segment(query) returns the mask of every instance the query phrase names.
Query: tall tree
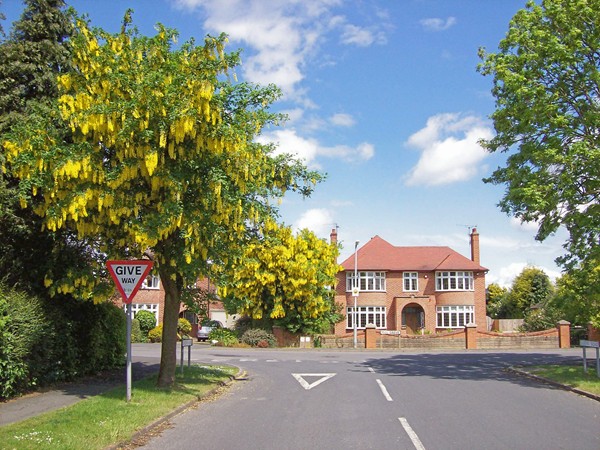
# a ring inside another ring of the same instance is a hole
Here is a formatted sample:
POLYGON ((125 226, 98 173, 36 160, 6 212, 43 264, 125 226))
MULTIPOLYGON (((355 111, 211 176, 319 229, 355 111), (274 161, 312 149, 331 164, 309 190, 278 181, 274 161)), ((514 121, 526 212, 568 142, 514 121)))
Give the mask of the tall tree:
POLYGON ((530 308, 545 304, 554 292, 554 288, 549 278, 542 269, 534 267, 525 267, 522 271, 513 281, 508 297, 508 303, 515 305, 518 318, 522 318, 530 308))
POLYGON ((261 235, 245 246, 243 253, 224 269, 220 282, 220 290, 225 306, 230 312, 244 315, 274 325, 280 325, 293 332, 316 333, 329 331, 331 325, 343 319, 335 307, 333 288, 339 268, 336 262, 339 251, 335 243, 328 243, 318 238, 311 232, 305 229, 294 235, 289 227, 278 225, 272 222, 267 222, 261 235))
MULTIPOLYGON (((22 122, 30 114, 44 114, 51 104, 56 101, 58 94, 56 77, 69 69, 70 55, 67 44, 71 31, 70 13, 66 11, 62 0, 27 0, 21 18, 14 23, 8 38, 0 40, 0 129, 0 139, 14 125, 22 122)), ((0 178, 0 277, 10 285, 18 285, 23 289, 45 295, 43 283, 44 275, 52 266, 55 272, 67 271, 81 263, 82 245, 68 233, 52 234, 42 230, 42 220, 33 214, 31 208, 21 209, 19 204, 16 179, 9 173, 3 173, 0 178)), ((5 159, 3 150, 0 154, 0 163, 5 159)), ((69 132, 68 127, 63 127, 65 134, 69 132)))
POLYGON ((600 284, 600 264, 596 270, 586 271, 576 271, 565 274, 557 280, 556 285, 557 285, 556 294, 551 301, 551 306, 561 312, 561 318, 569 321, 574 325, 586 326, 591 322, 595 327, 600 328, 600 293, 594 288, 600 284))
MULTIPOLYGON (((42 197, 43 201, 35 211, 43 216, 46 229, 73 228, 80 238, 89 237, 97 240, 99 252, 111 258, 140 257, 145 255, 153 259, 165 290, 165 303, 159 386, 170 386, 175 381, 177 322, 182 292, 185 287, 206 273, 208 260, 225 262, 243 241, 248 226, 275 214, 271 200, 292 189, 308 195, 321 177, 287 155, 274 156, 272 147, 255 143, 254 139, 264 126, 278 123, 281 117, 267 109, 280 93, 275 86, 261 87, 232 81, 231 71, 239 62, 238 53, 224 53, 225 36, 207 38, 202 46, 190 41, 173 48, 178 33, 159 24, 154 37, 141 36, 129 26, 131 19, 128 11, 121 33, 113 34, 89 26, 86 21, 77 18, 72 41, 73 71, 59 77, 59 100, 52 114, 30 118, 14 131, 4 143, 10 171, 21 179, 21 200, 27 204, 30 195, 42 197), (73 142, 65 142, 52 125, 53 120, 67 122, 73 134, 73 142)), ((94 286, 96 279, 92 273, 74 273, 70 282, 47 279, 47 283, 62 292, 97 295, 94 286)))
POLYGON ((513 17, 506 35, 499 45, 499 53, 489 53, 480 48, 481 63, 478 68, 481 73, 493 77, 493 94, 496 99, 496 107, 492 117, 496 132, 495 137, 483 143, 490 152, 500 151, 509 152, 505 167, 498 168, 485 182, 506 185, 506 192, 500 204, 502 210, 526 222, 539 223, 536 239, 543 240, 564 225, 570 236, 565 244, 566 254, 558 261, 567 268, 577 267, 594 270, 600 260, 600 32, 600 0, 543 0, 538 3, 531 1, 513 17))

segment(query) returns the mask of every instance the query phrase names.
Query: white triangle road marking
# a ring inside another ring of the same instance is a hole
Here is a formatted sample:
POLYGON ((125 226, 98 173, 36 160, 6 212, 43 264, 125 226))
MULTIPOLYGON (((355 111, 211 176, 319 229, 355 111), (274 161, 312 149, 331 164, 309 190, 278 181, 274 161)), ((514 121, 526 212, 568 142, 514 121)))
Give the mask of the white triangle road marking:
POLYGON ((292 375, 300 384, 305 390, 309 390, 313 388, 336 375, 336 373, 306 373, 296 374, 292 373, 292 375), (314 382, 308 383, 303 377, 321 377, 314 382))

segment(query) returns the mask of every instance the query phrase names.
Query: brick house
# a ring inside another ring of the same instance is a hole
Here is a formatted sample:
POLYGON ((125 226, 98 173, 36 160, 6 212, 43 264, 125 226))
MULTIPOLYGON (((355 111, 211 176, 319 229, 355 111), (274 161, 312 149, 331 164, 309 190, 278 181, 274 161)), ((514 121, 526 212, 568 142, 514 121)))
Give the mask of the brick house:
MULTIPOLYGON (((394 246, 377 235, 340 264, 344 270, 339 272, 336 290, 336 302, 342 304, 346 319, 335 326, 335 335, 343 335, 353 332, 354 302, 352 287, 359 286, 357 301, 357 329, 362 330, 369 324, 374 324, 378 330, 403 330, 408 334, 433 333, 437 331, 464 327, 467 323, 475 323, 480 331, 487 330, 485 288, 485 275, 488 269, 480 265, 479 234, 474 228, 470 234, 471 254, 470 259, 445 246, 422 246, 406 247, 394 246), (359 283, 355 285, 355 255, 359 283)), ((338 238, 333 230, 331 240, 338 238)))
MULTIPOLYGON (((132 304, 132 317, 140 310, 148 310, 154 314, 158 325, 162 323, 164 315, 164 310, 165 292, 159 277, 155 275, 149 275, 133 299, 132 304)), ((208 315, 211 320, 217 320, 227 327, 232 327, 235 321, 235 317, 226 314, 222 302, 218 301, 210 302, 208 310, 208 315)), ((180 317, 186 318, 192 325, 192 335, 195 336, 198 326, 198 319, 197 315, 186 310, 185 306, 182 304, 180 308, 180 317)), ((215 292, 216 287, 209 279, 205 278, 197 282, 197 287, 208 292, 215 292)), ((120 295, 115 300, 115 304, 120 307, 125 308, 120 295)))

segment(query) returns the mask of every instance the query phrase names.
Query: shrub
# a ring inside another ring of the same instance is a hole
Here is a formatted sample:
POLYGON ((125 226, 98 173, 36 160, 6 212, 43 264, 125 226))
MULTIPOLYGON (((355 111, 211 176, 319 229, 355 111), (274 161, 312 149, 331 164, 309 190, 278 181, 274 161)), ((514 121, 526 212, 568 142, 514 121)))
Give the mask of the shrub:
POLYGON ((26 391, 33 387, 59 381, 71 380, 79 376, 97 372, 101 370, 121 366, 125 363, 126 322, 124 312, 111 303, 96 304, 74 299, 68 296, 62 296, 51 299, 41 299, 24 294, 0 285, 0 397, 7 398, 26 391))
POLYGON ((156 318, 153 312, 145 310, 140 310, 135 314, 135 319, 139 321, 140 330, 144 338, 148 337, 147 336, 149 331, 154 328, 157 324, 156 318))
POLYGON ((276 346, 276 340, 274 335, 262 329, 248 329, 242 336, 241 341, 253 347, 258 347, 263 348, 276 346))
POLYGON ((181 338, 182 336, 189 337, 190 332, 191 334, 192 327, 190 323, 187 319, 183 318, 179 318, 178 321, 178 325, 177 329, 179 337, 181 338))
POLYGON ((134 318, 131 323, 131 342, 134 343, 138 343, 146 341, 143 337, 140 326, 140 322, 135 318, 134 318))
POLYGON ((215 328, 209 333, 208 337, 209 341, 214 341, 212 340, 218 341, 218 345, 229 347, 234 346, 238 344, 238 340, 235 332, 229 329, 225 328, 215 328))
POLYGON ((0 285, 0 399, 5 399, 15 395, 34 384, 35 380, 30 380, 26 359, 28 352, 32 349, 33 337, 25 332, 19 324, 25 317, 19 311, 29 302, 37 304, 35 300, 22 293, 17 292, 0 285))
POLYGON ((161 324, 149 331, 148 336, 149 340, 154 343, 158 343, 162 341, 162 330, 163 328, 162 324, 161 324))
POLYGON ((248 316, 242 316, 236 320, 234 327, 234 329, 238 336, 239 337, 243 336, 244 333, 248 330, 252 328, 252 319, 248 316))
POLYGON ((78 359, 84 374, 93 373, 103 370, 124 365, 126 349, 126 316, 122 309, 109 302, 95 304, 87 301, 73 300, 80 307, 79 318, 74 318, 78 353, 78 359))

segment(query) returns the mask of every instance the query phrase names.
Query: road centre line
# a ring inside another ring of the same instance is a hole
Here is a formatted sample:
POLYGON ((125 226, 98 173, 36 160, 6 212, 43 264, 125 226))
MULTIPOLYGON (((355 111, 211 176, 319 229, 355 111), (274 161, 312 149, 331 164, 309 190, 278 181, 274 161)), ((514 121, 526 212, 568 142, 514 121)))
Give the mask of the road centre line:
POLYGON ((393 401, 392 397, 389 394, 386 388, 383 384, 380 379, 378 379, 376 380, 383 394, 387 401, 393 401))
POLYGON ((425 448, 417 435, 412 428, 408 423, 407 419, 403 417, 400 417, 399 420, 402 426, 407 434, 411 440, 416 449, 417 450, 425 450, 425 448))

